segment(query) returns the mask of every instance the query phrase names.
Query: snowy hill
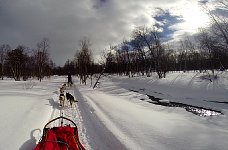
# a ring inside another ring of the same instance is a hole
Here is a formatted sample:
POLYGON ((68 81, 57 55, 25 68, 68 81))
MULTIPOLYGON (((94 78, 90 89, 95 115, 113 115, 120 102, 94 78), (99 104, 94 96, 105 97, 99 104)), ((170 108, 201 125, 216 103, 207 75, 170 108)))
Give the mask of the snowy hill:
MULTIPOLYGON (((76 86, 66 90, 73 94, 79 102, 71 109, 68 105, 64 109, 64 115, 75 121, 78 126, 80 139, 85 147, 89 149, 143 149, 148 150, 152 149, 167 150, 188 149, 201 150, 223 150, 227 149, 228 132, 228 103, 228 72, 219 72, 218 77, 211 82, 206 73, 198 73, 192 72, 188 73, 178 72, 167 74, 167 78, 159 80, 155 74, 150 77, 137 77, 131 78, 115 76, 102 77, 98 88, 93 89, 88 86, 78 84, 79 82, 76 77, 73 78, 76 86), (175 103, 194 106, 207 109, 211 109, 216 111, 221 112, 212 116, 209 115, 205 117, 192 113, 181 107, 170 107, 169 103, 175 103), (161 103, 164 105, 159 105, 154 103, 161 103)), ((33 148, 40 137, 43 126, 50 120, 60 115, 60 108, 58 102, 58 89, 65 81, 67 77, 61 77, 55 76, 40 82, 32 80, 16 82, 12 80, 8 79, 0 81, 0 85, 1 122, 0 126, 1 128, 0 149, 7 149, 12 150, 17 149, 24 150, 33 148)))

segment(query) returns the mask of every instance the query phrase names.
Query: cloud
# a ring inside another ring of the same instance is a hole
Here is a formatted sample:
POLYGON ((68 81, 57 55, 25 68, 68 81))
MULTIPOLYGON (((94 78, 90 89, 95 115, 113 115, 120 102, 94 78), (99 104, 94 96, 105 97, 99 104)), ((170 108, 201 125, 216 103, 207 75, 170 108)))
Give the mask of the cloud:
POLYGON ((183 22, 185 21, 183 20, 182 16, 172 15, 169 10, 164 10, 160 8, 158 8, 158 12, 155 14, 153 18, 156 20, 155 26, 157 26, 157 27, 162 29, 161 35, 163 40, 163 41, 167 41, 172 40, 173 36, 172 36, 177 30, 177 28, 175 28, 172 26, 183 22))
POLYGON ((211 11, 213 15, 214 14, 217 16, 228 18, 228 9, 225 9, 217 8, 211 11))
MULTIPOLYGON (((48 37, 51 43, 50 52, 50 56, 57 65, 63 65, 67 59, 72 59, 78 48, 79 40, 86 36, 91 39, 92 47, 92 51, 95 57, 95 59, 98 58, 102 51, 111 44, 118 44, 125 38, 129 38, 133 29, 138 26, 145 25, 153 25, 156 21, 152 14, 156 12, 156 8, 161 8, 165 10, 170 9, 170 11, 163 16, 164 21, 160 21, 162 28, 163 26, 164 33, 167 33, 171 38, 179 30, 185 30, 182 28, 173 28, 178 21, 181 11, 182 6, 189 2, 189 0, 163 0, 162 2, 158 0, 91 0, 0 0, 0 44, 10 44, 13 48, 20 44, 23 44, 32 48, 35 48, 37 43, 44 37, 48 37)), ((191 0, 191 3, 195 3, 199 0, 191 0)))

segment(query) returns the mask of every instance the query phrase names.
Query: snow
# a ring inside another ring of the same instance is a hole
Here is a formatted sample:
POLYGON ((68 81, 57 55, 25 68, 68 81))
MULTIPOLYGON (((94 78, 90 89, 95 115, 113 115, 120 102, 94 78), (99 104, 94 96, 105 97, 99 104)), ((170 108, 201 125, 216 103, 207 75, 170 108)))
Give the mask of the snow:
POLYGON ((159 102, 164 103, 170 103, 170 101, 168 100, 162 99, 164 100, 159 100, 159 102))
MULTIPOLYGON (((34 80, 16 82, 10 79, 6 79, 0 82, 0 100, 1 108, 0 119, 1 117, 0 132, 1 136, 0 141, 0 149, 18 149, 23 150, 28 149, 32 149, 40 138, 43 126, 50 120, 60 115, 61 110, 63 115, 75 121, 78 126, 80 140, 87 149, 103 149, 97 145, 93 145, 100 140, 92 137, 92 131, 86 123, 93 120, 87 119, 88 115, 84 110, 88 109, 96 118, 94 120, 102 123, 127 149, 136 150, 140 149, 147 150, 155 149, 164 150, 179 150, 183 149, 200 150, 225 150, 228 146, 228 116, 228 72, 217 72, 218 77, 212 79, 213 81, 208 80, 208 73, 186 72, 175 72, 168 73, 166 79, 160 79, 154 74, 150 77, 136 77, 132 78, 116 76, 110 76, 102 77, 98 88, 93 89, 88 85, 80 85, 78 79, 74 76, 75 87, 66 89, 80 101, 72 108, 66 105, 63 110, 59 107, 58 100, 58 88, 66 81, 66 77, 54 76, 41 82, 34 80), (147 95, 162 99, 158 101, 164 103, 177 102, 207 108, 212 108, 223 113, 222 115, 204 117, 198 116, 182 108, 174 107, 167 107, 153 104, 147 95), (82 101, 86 104, 85 106, 82 101)), ((113 143, 108 138, 103 140, 103 144, 113 143)), ((98 129, 94 123, 94 129, 98 129)), ((106 132, 104 136, 110 136, 106 132)))
MULTIPOLYGON (((1 135, 0 142, 0 149, 4 149, 13 150, 17 149, 24 150, 32 149, 35 147, 41 136, 44 125, 49 121, 60 115, 60 108, 58 102, 58 90, 61 85, 65 81, 65 77, 53 77, 50 79, 46 79, 43 81, 41 83, 35 80, 25 81, 15 81, 10 79, 6 79, 0 82, 0 101, 1 111, 0 116, 1 120, 0 129, 1 127, 0 134, 1 135)), ((74 109, 78 109, 77 106, 73 108, 68 108, 64 115, 70 115, 77 124, 80 132, 79 135, 83 144, 84 144, 86 148, 89 148, 85 136, 85 132, 86 131, 82 132, 83 128, 81 124, 81 119, 79 113, 74 109)))
POLYGON ((166 99, 171 101, 187 103, 191 105, 201 106, 209 108, 214 108, 220 110, 224 108, 227 109, 227 105, 215 103, 209 103, 206 101, 217 101, 226 102, 228 101, 227 96, 228 96, 227 92, 228 88, 228 72, 222 72, 217 74, 219 75, 218 79, 211 82, 208 80, 200 78, 205 75, 205 73, 187 72, 189 73, 179 72, 173 73, 168 73, 166 79, 158 79, 155 73, 151 78, 145 77, 146 78, 137 77, 130 79, 126 77, 118 78, 112 78, 113 81, 117 82, 118 86, 123 87, 121 88, 136 90, 143 94, 150 94, 156 97, 166 99), (144 90, 139 90, 143 88, 144 90))
MULTIPOLYGON (((205 93, 208 89, 200 89, 196 90, 194 86, 184 87, 192 77, 193 73, 183 74, 181 79, 171 85, 170 84, 173 78, 169 78, 160 80, 152 81, 154 79, 144 78, 133 78, 129 79, 125 77, 116 77, 104 78, 100 83, 101 85, 96 90, 88 91, 86 87, 81 87, 81 91, 88 102, 95 110, 95 113, 103 120, 105 124, 120 140, 129 149, 146 149, 175 150, 179 149, 210 150, 217 149, 222 150, 227 149, 228 143, 227 144, 228 137, 227 133, 228 129, 227 124, 228 123, 227 116, 227 106, 220 107, 219 105, 213 107, 219 110, 222 110, 225 115, 223 115, 212 117, 200 117, 188 112, 181 108, 172 108, 155 105, 148 103, 149 99, 143 94, 130 91, 129 89, 137 90, 147 94, 153 94, 158 96, 168 98, 160 101, 169 102, 169 99, 175 100, 175 97, 179 97, 178 101, 211 107, 214 103, 206 105, 204 101, 199 101, 198 97, 193 94, 205 93), (166 86, 171 86, 172 88, 166 88, 166 86), (192 91, 192 95, 187 93, 192 91), (140 99, 145 99, 144 101, 140 101, 140 99), (182 90, 181 92, 174 90, 182 90), (188 98, 184 98, 187 94, 188 98), (226 110, 221 108, 226 107, 226 110)), ((209 89, 208 93, 212 92, 217 96, 224 91, 222 90, 218 91, 209 89)), ((225 100, 228 94, 224 93, 225 94, 217 98, 217 100, 225 100)), ((205 98, 209 98, 213 95, 204 95, 200 95, 205 98)), ((195 80, 190 82, 194 85, 195 80)))

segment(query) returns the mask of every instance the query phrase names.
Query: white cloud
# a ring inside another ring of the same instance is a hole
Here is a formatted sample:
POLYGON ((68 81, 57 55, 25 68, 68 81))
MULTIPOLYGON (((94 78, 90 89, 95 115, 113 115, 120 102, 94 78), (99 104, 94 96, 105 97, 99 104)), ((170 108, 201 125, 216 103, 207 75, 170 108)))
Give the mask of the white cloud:
MULTIPOLYGON (((197 0, 148 0, 106 0, 104 4, 97 0, 2 0, 0 7, 0 35, 5 35, 0 37, 0 44, 5 44, 9 43, 13 46, 17 46, 19 44, 24 44, 30 47, 35 47, 37 42, 38 42, 44 37, 48 37, 51 42, 50 54, 54 61, 59 65, 63 65, 68 58, 71 59, 76 51, 78 45, 78 41, 85 36, 88 36, 91 40, 94 55, 98 56, 105 47, 107 48, 110 44, 116 44, 122 41, 123 38, 129 38, 134 27, 142 25, 152 25, 154 21, 152 14, 156 8, 160 7, 166 9, 170 9, 172 13, 180 15, 184 12, 183 10, 185 5, 189 5, 189 7, 196 7, 197 0)), ((174 38, 184 32, 186 27, 191 24, 181 25, 172 27, 179 30, 174 34, 174 38)))

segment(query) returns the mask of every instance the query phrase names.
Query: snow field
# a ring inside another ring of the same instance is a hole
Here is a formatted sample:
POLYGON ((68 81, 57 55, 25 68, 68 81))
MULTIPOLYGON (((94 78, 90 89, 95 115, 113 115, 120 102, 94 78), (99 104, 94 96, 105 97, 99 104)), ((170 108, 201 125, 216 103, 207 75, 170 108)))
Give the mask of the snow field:
POLYGON ((84 86, 79 86, 80 92, 83 93, 83 97, 94 110, 97 115, 114 135, 129 149, 143 149, 148 150, 152 149, 169 150, 187 149, 202 150, 212 150, 216 149, 221 150, 225 150, 228 146, 227 142, 228 138, 228 129, 227 106, 223 104, 223 106, 213 103, 204 102, 203 99, 210 99, 217 98, 217 100, 227 100, 227 87, 225 83, 228 83, 225 78, 219 80, 215 88, 207 88, 211 83, 200 78, 202 74, 194 73, 181 73, 183 74, 175 73, 169 76, 169 78, 153 81, 149 78, 133 78, 129 79, 125 77, 117 77, 102 78, 98 89, 92 90, 88 90, 91 88, 84 86), (197 106, 213 107, 217 110, 222 110, 224 115, 209 117, 201 117, 188 112, 181 108, 172 108, 150 104, 146 101, 151 101, 143 94, 151 94, 151 93, 162 98, 166 98, 166 101, 175 100, 189 104, 193 103, 197 106), (128 90, 132 89, 140 91, 139 94, 128 90), (222 82, 220 80, 223 80, 223 85, 218 85, 222 82), (202 84, 195 85, 199 82, 199 80, 202 84), (144 99, 143 101, 139 99, 144 99))

